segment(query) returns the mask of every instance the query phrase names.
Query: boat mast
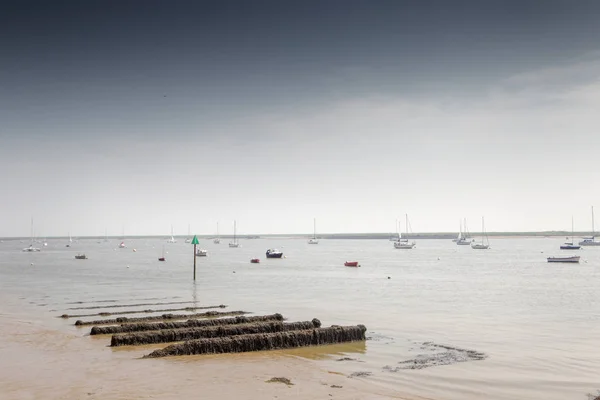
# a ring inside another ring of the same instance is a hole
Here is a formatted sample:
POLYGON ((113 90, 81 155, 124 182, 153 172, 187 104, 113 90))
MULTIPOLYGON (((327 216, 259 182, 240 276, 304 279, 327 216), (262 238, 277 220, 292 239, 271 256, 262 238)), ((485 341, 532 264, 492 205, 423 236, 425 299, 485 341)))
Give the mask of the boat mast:
POLYGON ((313 235, 313 239, 316 239, 316 218, 313 218, 313 229, 314 227, 313 235))
POLYGON ((406 237, 408 241, 408 218, 407 214, 405 214, 405 218, 406 230, 406 237))
POLYGON ((594 222, 594 208, 595 207, 591 206, 592 220, 592 239, 595 235, 594 222))
POLYGON ((484 227, 484 218, 482 215, 482 245, 484 245, 485 228, 484 227))

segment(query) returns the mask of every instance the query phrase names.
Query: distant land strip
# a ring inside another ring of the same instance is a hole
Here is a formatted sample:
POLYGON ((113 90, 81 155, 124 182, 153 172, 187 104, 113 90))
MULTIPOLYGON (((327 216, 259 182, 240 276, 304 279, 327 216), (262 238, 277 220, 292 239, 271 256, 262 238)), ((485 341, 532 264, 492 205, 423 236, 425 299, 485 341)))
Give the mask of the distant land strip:
MULTIPOLYGON (((316 235, 318 239, 389 239, 398 236, 394 233, 329 233, 316 235)), ((571 236, 571 232, 565 231, 544 231, 540 232, 486 232, 487 236, 502 237, 540 237, 571 236)), ((430 233, 402 233, 403 237, 410 239, 452 239, 457 237, 458 232, 432 232, 430 233)), ((238 235, 237 239, 265 239, 269 238, 286 239, 305 239, 313 236, 307 232, 306 234, 272 234, 250 235, 238 235)), ((163 235, 132 235, 130 236, 109 236, 108 240, 147 239, 162 239, 167 237, 163 235)), ((83 239, 104 240, 105 236, 81 236, 72 238, 75 240, 83 239)), ((31 241, 29 237, 5 237, 0 239, 8 241, 13 240, 31 241)), ((573 232, 574 237, 591 236, 593 232, 585 231, 573 232)), ((69 237, 58 236, 54 237, 49 236, 45 239, 58 240, 68 240, 69 237)), ((216 235, 197 235, 199 239, 214 239, 216 235)), ((220 239, 233 239, 233 236, 224 235, 220 235, 220 239)), ((184 240, 189 237, 183 235, 173 237, 180 240, 184 240)), ((476 232, 472 232, 471 237, 481 236, 481 234, 476 232)))

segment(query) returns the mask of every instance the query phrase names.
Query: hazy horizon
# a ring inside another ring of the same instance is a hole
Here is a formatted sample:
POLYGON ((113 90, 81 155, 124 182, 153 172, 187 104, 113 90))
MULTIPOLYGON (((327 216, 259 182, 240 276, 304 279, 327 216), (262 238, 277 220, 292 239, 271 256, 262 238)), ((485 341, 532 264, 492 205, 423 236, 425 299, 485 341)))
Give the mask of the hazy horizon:
POLYGON ((470 232, 479 232, 483 215, 489 232, 571 231, 571 217, 576 231, 591 231, 590 205, 600 206, 600 187, 592 184, 599 147, 600 65, 600 3, 548 1, 336 1, 259 1, 8 2, 0 15, 0 169, 0 236, 28 237, 33 216, 36 236, 87 236, 150 235, 187 234, 189 223, 194 234, 213 235, 219 221, 221 235, 233 234, 232 220, 238 220, 238 234, 311 233, 315 217, 318 232, 393 232, 396 218, 404 229, 404 213, 408 213, 413 232, 457 232, 461 218, 467 218, 470 232))

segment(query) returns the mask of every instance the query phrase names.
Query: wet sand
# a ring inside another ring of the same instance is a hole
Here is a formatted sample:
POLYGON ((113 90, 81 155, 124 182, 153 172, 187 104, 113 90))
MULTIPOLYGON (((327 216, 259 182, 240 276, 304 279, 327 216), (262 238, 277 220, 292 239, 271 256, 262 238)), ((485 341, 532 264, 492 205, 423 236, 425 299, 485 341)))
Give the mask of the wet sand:
MULTIPOLYGON (((73 327, 68 330, 49 327, 45 318, 37 320, 14 309, 6 310, 4 306, 0 311, 0 384, 3 399, 74 399, 78 398, 97 399, 142 399, 218 398, 266 399, 270 398, 311 399, 321 398, 352 399, 410 399, 401 392, 377 386, 356 376, 350 378, 340 362, 340 368, 328 368, 317 365, 314 360, 323 349, 306 349, 287 352, 279 351, 245 354, 174 357, 159 360, 140 359, 143 354, 156 347, 142 346, 119 351, 108 348, 108 336, 101 340, 73 327), (277 377, 288 378, 293 385, 267 381, 277 377)), ((326 357, 326 350, 320 357, 326 357)))

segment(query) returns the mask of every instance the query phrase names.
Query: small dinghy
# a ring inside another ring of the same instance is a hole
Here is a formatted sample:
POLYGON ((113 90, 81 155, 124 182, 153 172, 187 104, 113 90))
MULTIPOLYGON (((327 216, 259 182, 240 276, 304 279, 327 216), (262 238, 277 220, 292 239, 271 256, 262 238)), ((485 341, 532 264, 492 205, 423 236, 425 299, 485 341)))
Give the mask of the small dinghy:
POLYGON ((343 264, 347 267, 359 267, 359 265, 357 261, 347 261, 343 264))
POLYGON ((252 263, 260 263, 260 259, 256 258, 254 258, 249 261, 252 263))

